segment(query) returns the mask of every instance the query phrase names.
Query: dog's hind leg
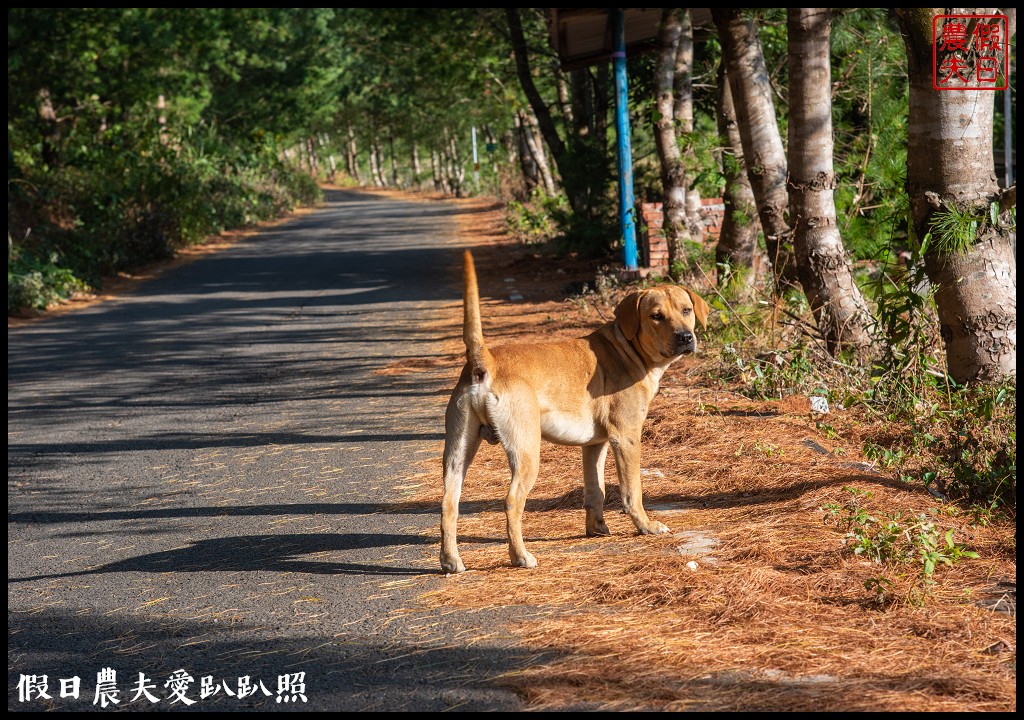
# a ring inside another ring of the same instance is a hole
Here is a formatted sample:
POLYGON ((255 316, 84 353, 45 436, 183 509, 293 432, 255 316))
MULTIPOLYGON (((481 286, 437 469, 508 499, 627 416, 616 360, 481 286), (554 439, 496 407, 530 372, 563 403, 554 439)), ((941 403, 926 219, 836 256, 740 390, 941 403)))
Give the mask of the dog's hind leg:
POLYGON ((509 462, 512 478, 505 504, 510 559, 513 566, 532 568, 537 566, 536 558, 525 548, 522 535, 522 520, 526 499, 537 479, 540 459, 541 432, 539 410, 535 397, 519 398, 514 413, 509 413, 508 405, 500 402, 488 403, 488 412, 495 424, 509 462), (507 422, 511 417, 515 418, 515 423, 507 422))
POLYGON ((610 534, 604 519, 605 490, 604 473, 605 462, 608 448, 608 442, 598 445, 591 445, 582 447, 583 463, 584 493, 584 506, 586 513, 586 536, 606 536, 610 534))
POLYGON ((480 421, 471 408, 469 392, 456 392, 451 398, 446 412, 443 480, 444 484, 441 530, 442 539, 440 557, 441 567, 446 572, 462 572, 466 569, 459 555, 457 544, 457 525, 461 492, 465 475, 480 445, 480 421))

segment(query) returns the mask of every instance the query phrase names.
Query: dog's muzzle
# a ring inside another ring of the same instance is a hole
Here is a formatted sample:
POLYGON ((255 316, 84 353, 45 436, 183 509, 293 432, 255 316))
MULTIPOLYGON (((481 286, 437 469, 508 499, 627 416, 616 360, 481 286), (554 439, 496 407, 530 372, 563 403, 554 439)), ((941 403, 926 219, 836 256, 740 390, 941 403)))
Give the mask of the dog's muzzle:
POLYGON ((688 330, 682 330, 676 334, 676 355, 692 353, 696 351, 696 339, 693 333, 688 330))

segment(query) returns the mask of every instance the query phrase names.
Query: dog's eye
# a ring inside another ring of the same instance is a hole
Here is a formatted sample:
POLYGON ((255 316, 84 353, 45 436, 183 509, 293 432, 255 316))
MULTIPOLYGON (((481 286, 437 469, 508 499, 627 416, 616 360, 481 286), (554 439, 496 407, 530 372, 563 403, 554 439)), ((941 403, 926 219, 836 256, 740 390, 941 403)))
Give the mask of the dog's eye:
POLYGON ((692 308, 684 308, 681 312, 685 315, 691 314, 693 312, 692 308))
POLYGON ((660 312, 656 312, 651 316, 653 320, 658 321, 660 321, 664 319, 664 315, 660 312))

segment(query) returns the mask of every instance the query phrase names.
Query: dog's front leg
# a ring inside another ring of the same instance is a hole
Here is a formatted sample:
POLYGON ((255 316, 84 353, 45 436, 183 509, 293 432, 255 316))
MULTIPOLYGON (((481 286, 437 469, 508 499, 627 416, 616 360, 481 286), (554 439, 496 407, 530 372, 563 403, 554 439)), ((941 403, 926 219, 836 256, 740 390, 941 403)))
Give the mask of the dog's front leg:
POLYGON ((629 514, 640 534, 659 534, 669 532, 669 528, 661 522, 652 520, 647 515, 642 502, 642 487, 640 475, 640 434, 624 434, 613 436, 610 441, 616 462, 617 471, 624 510, 629 514))
POLYGON ((606 536, 610 534, 604 519, 605 487, 604 472, 608 442, 598 445, 591 445, 582 447, 583 461, 584 493, 584 506, 586 513, 586 536, 606 536))

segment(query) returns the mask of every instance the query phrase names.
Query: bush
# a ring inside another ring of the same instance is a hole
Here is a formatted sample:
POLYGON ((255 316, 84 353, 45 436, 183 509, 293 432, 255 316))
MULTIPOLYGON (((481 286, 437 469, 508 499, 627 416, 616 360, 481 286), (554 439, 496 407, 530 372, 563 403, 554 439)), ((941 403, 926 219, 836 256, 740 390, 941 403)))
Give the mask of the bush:
POLYGON ((36 165, 29 154, 9 158, 9 178, 16 175, 20 182, 9 185, 9 313, 25 307, 41 308, 87 285, 99 286, 102 277, 172 256, 177 249, 200 242, 219 232, 276 217, 300 204, 318 201, 320 192, 315 180, 299 170, 280 162, 275 145, 261 136, 229 143, 211 128, 199 127, 177 135, 155 123, 139 122, 103 130, 71 130, 62 164, 55 168, 36 165))
POLYGON ((48 306, 71 296, 75 292, 89 289, 87 283, 75 276, 74 272, 65 267, 61 267, 59 257, 54 253, 44 260, 27 253, 16 253, 9 235, 8 286, 8 308, 9 312, 27 308, 44 311, 48 306))

